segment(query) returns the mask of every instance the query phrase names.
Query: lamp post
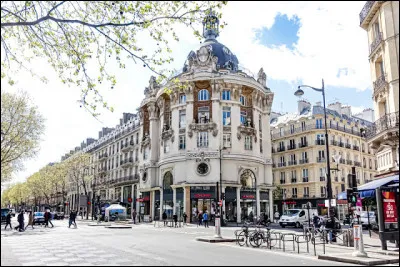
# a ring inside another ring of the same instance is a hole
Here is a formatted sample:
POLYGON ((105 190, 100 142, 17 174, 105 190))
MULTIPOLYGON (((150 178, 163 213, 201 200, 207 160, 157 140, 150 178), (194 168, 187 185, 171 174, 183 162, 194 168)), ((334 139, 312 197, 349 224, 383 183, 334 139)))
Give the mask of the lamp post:
POLYGON ((305 94, 301 87, 307 87, 319 92, 321 92, 323 97, 324 112, 325 130, 325 138, 327 165, 327 183, 328 205, 328 215, 329 217, 333 216, 331 209, 332 187, 330 168, 330 161, 328 141, 327 119, 326 107, 325 94, 324 81, 322 78, 322 88, 317 88, 310 86, 306 85, 302 85, 298 86, 298 90, 294 93, 294 95, 300 97, 305 94))
POLYGON ((221 226, 224 226, 223 211, 223 203, 224 203, 222 199, 222 150, 226 149, 226 147, 223 147, 219 149, 220 155, 220 179, 219 186, 220 186, 219 193, 219 199, 222 203, 221 207, 220 205, 220 210, 219 215, 220 213, 220 218, 221 226))

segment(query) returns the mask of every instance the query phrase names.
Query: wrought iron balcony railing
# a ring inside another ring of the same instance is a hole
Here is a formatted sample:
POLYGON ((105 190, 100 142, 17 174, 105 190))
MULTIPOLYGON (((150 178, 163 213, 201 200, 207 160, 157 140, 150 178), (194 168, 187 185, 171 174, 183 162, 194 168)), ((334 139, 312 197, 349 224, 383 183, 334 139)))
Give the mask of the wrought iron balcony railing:
POLYGON ((387 114, 383 116, 373 123, 372 127, 367 128, 366 131, 366 137, 367 139, 371 139, 381 133, 387 130, 395 129, 399 130, 399 111, 393 113, 387 114))
POLYGON ((388 83, 386 80, 386 74, 382 74, 384 75, 379 76, 373 83, 374 92, 373 93, 374 96, 382 92, 386 87, 388 83))
POLYGON ((360 21, 360 25, 362 24, 364 20, 367 16, 369 12, 373 5, 374 5, 375 1, 367 1, 359 15, 360 21))
POLYGON ((372 54, 382 41, 383 40, 383 36, 382 32, 379 32, 372 43, 371 42, 370 49, 370 54, 372 54))

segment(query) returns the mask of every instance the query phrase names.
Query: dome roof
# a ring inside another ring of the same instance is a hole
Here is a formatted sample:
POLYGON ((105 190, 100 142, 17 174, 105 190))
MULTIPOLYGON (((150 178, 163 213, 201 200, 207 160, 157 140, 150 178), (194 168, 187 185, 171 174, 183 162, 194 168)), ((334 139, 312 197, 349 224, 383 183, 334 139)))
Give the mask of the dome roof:
MULTIPOLYGON (((227 69, 233 71, 237 71, 239 62, 236 56, 224 45, 220 43, 215 39, 210 39, 212 40, 206 40, 206 42, 202 44, 200 48, 199 49, 202 47, 207 46, 211 47, 211 53, 212 55, 217 57, 218 58, 217 65, 217 69, 227 69)), ((188 56, 187 59, 188 60, 191 58, 196 58, 196 53, 193 51, 191 51, 188 56)), ((185 63, 184 70, 185 71, 186 64, 185 63)))

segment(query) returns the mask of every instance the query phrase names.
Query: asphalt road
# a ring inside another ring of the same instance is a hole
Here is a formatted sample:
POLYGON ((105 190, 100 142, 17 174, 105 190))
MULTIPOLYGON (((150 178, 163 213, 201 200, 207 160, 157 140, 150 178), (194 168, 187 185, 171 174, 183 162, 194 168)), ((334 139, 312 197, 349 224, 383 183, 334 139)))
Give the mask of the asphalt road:
MULTIPOLYGON (((109 265, 155 265, 159 266, 168 265, 220 265, 247 266, 251 265, 290 266, 345 266, 347 265, 334 262, 319 260, 311 256, 242 247, 237 246, 233 243, 225 244, 213 244, 195 241, 195 237, 202 236, 213 236, 214 228, 195 227, 175 228, 156 228, 152 225, 133 225, 133 229, 108 229, 101 226, 90 226, 86 223, 77 221, 78 229, 67 228, 68 220, 63 221, 53 221, 55 227, 50 229, 38 226, 21 233, 14 231, 4 231, 4 224, 1 231, 1 265, 44 266, 68 265, 72 266, 109 265)), ((237 228, 223 228, 223 234, 231 237, 237 228)))

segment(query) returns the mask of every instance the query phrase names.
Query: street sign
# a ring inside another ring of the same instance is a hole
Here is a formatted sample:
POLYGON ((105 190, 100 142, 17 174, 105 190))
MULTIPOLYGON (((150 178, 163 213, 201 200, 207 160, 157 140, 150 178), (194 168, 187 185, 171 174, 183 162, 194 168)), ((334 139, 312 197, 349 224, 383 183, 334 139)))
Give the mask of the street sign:
POLYGON ((357 215, 361 215, 362 209, 362 200, 361 198, 357 198, 356 207, 356 213, 357 215))
MULTIPOLYGON (((336 205, 336 199, 331 199, 331 207, 335 207, 336 205)), ((325 207, 328 207, 329 205, 329 204, 328 200, 325 200, 325 207)))
POLYGON ((222 206, 222 200, 221 200, 218 202, 219 206, 222 206))
POLYGON ((383 192, 383 196, 384 196, 383 200, 384 220, 385 223, 397 223, 398 217, 397 212, 397 208, 395 202, 395 192, 383 192))

